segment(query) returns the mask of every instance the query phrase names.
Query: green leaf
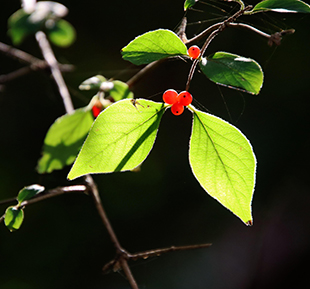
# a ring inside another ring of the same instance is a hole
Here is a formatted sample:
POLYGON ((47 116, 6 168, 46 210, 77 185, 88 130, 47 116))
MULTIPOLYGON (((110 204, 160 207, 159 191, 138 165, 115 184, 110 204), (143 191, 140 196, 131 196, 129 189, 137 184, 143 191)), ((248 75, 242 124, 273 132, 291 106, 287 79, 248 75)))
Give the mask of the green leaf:
MULTIPOLYGON (((11 15, 8 21, 8 33, 10 36, 14 45, 19 45, 28 35, 32 35, 41 30, 49 29, 49 27, 57 27, 58 19, 64 16, 68 13, 68 9, 62 4, 50 1, 41 1, 36 3, 35 9, 31 14, 27 13, 22 9, 17 10, 14 14, 11 15)), ((66 40, 68 43, 70 35, 68 25, 64 24, 65 23, 61 21, 57 38, 59 42, 60 34, 59 36, 60 30, 67 30, 67 35, 68 39, 66 40)), ((62 31, 63 35, 64 31, 62 31)))
POLYGON ((9 207, 8 207, 5 213, 5 217, 4 221, 5 225, 11 232, 19 229, 23 221, 24 217, 24 213, 22 209, 18 209, 13 206, 9 207))
POLYGON ((105 77, 101 75, 97 75, 87 79, 80 84, 79 89, 82 90, 99 90, 102 83, 107 81, 105 77))
POLYGON ((123 59, 127 60, 131 62, 136 65, 147 64, 157 60, 173 56, 182 55, 187 55, 187 49, 185 45, 177 35, 173 32, 169 30, 159 29, 160 30, 151 31, 139 36, 132 41, 125 47, 122 49, 122 53, 123 59))
POLYGON ((42 157, 38 163, 37 169, 39 173, 49 173, 55 170, 61 169, 65 166, 73 163, 79 151, 94 120, 91 111, 84 108, 76 109, 73 114, 67 114, 57 119, 50 128, 45 138, 44 143, 42 157))
POLYGON ((134 95, 133 94, 129 89, 127 84, 121 81, 117 80, 116 80, 114 81, 113 82, 114 86, 113 87, 109 92, 110 96, 115 100, 113 101, 118 101, 127 98, 133 98, 134 95))
POLYGON ((19 193, 17 199, 19 205, 24 201, 28 200, 35 196, 35 195, 40 193, 44 191, 45 189, 45 187, 36 184, 34 185, 28 186, 23 188, 19 193))
POLYGON ((189 8, 193 6, 194 6, 195 3, 199 1, 197 0, 186 0, 184 4, 184 11, 185 11, 189 8))
POLYGON ((48 28, 48 35, 51 42, 58 46, 63 47, 67 47, 71 45, 75 40, 76 38, 76 34, 75 30, 71 24, 65 20, 62 19, 54 23, 51 28, 48 28))
POLYGON ((247 14, 251 14, 259 12, 270 11, 284 13, 310 13, 310 5, 302 1, 296 0, 267 0, 260 2, 254 7, 252 11, 247 12, 247 14))
POLYGON ((86 174, 95 173, 105 173, 132 170, 143 162, 152 148, 154 143, 161 118, 165 110, 164 104, 137 98, 136 103, 132 100, 126 99, 117 102, 105 109, 97 118, 68 176, 70 180, 86 174))
POLYGON ((263 74, 262 70, 260 66, 257 62, 252 59, 243 57, 237 55, 224 52, 218 52, 213 54, 206 58, 202 58, 200 62, 200 67, 203 72, 209 79, 218 84, 241 90, 247 92, 251 94, 258 94, 262 86, 263 82, 263 74))
POLYGON ((219 118, 196 109, 191 106, 193 113, 193 122, 192 133, 190 141, 190 150, 189 155, 190 163, 193 173, 206 192, 239 217, 242 221, 248 225, 252 224, 251 205, 255 183, 256 159, 251 146, 249 142, 243 134, 236 128, 223 120, 219 118))
POLYGON ((11 38, 14 45, 18 45, 22 43, 23 41, 27 36, 35 33, 41 29, 42 23, 40 22, 33 22, 29 21, 29 17, 30 15, 26 13, 23 9, 21 9, 12 14, 8 20, 8 33, 11 38))

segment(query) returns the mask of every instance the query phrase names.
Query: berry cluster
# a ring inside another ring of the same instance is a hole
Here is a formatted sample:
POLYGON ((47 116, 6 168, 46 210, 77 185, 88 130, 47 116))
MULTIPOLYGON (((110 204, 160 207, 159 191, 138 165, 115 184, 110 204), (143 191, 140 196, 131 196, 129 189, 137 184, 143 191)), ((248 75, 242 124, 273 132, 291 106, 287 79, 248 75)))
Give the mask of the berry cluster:
POLYGON ((191 46, 188 50, 188 55, 193 59, 197 59, 200 55, 201 52, 199 47, 195 45, 193 46, 191 46))
POLYGON ((163 101, 168 104, 171 104, 171 110, 174 115, 178 115, 182 114, 184 110, 184 106, 188 106, 192 101, 192 96, 189 92, 185 91, 182 92, 178 94, 175 90, 171 89, 169 89, 165 91, 163 95, 163 101))

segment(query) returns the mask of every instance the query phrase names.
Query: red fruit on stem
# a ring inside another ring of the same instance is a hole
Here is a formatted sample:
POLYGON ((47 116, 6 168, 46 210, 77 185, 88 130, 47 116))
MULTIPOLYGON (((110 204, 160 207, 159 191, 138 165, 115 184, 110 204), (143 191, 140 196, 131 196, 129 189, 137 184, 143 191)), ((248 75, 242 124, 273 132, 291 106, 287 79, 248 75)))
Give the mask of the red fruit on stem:
POLYGON ((200 48, 198 46, 194 45, 195 46, 191 46, 188 50, 188 54, 191 58, 196 59, 199 57, 200 53, 200 48))
POLYGON ((178 93, 174 90, 172 89, 168 89, 170 90, 166 90, 163 95, 163 101, 168 104, 173 104, 177 102, 178 93))
POLYGON ((184 109, 184 106, 178 102, 177 102, 173 104, 171 108, 171 112, 175 115, 179 115, 183 113, 184 109))
POLYGON ((192 99, 192 95, 189 93, 190 92, 185 91, 181 92, 178 96, 178 101, 181 105, 186 106, 187 106, 192 103, 193 97, 192 99))

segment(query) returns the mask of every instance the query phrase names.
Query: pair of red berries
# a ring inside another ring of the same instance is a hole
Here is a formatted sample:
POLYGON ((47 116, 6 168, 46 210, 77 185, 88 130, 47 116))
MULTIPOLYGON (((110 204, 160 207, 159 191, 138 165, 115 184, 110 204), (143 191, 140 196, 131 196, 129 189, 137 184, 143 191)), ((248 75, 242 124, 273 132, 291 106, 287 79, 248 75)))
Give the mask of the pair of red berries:
POLYGON ((171 111, 174 115, 178 115, 182 114, 184 110, 184 106, 188 106, 192 101, 192 96, 189 92, 185 91, 182 92, 178 94, 175 90, 171 89, 167 90, 166 90, 163 95, 163 101, 168 104, 171 104, 171 111))

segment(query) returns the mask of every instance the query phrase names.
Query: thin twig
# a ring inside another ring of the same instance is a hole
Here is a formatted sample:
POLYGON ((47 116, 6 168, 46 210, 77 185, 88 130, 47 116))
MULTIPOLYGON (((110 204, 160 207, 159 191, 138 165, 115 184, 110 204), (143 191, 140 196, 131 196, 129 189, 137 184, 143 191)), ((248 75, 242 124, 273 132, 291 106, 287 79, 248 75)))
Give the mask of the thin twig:
MULTIPOLYGON (((36 195, 30 199, 22 202, 21 204, 18 204, 14 207, 19 208, 23 208, 27 206, 44 200, 50 198, 58 196, 67 193, 84 193, 88 191, 89 189, 84 185, 72 185, 74 186, 58 187, 54 189, 44 191, 36 195)), ((1 205, 6 204, 12 203, 13 201, 17 202, 17 198, 12 198, 10 199, 4 200, 0 202, 1 205)), ((4 220, 5 216, 5 214, 3 214, 0 218, 0 223, 4 220)))
POLYGON ((36 38, 39 45, 41 49, 43 56, 45 60, 48 64, 50 66, 53 77, 58 87, 60 94, 63 99, 63 102, 67 113, 70 114, 74 112, 74 108, 71 99, 70 94, 68 90, 66 85, 59 68, 58 63, 49 43, 47 39, 45 34, 41 31, 40 31, 36 33, 36 38))
MULTIPOLYGON (((47 39, 45 34, 40 31, 36 33, 36 38, 38 43, 40 47, 44 58, 49 65, 51 69, 53 77, 59 89, 60 94, 61 94, 66 111, 69 114, 73 112, 74 110, 70 95, 65 82, 59 69, 57 60, 47 39)), ((98 189, 93 179, 90 175, 85 175, 85 181, 88 187, 90 188, 89 193, 92 197, 94 201, 97 210, 101 218, 101 219, 107 230, 111 240, 116 249, 116 253, 118 254, 124 250, 121 246, 103 207, 99 194, 98 189)), ((121 266, 125 273, 129 283, 133 289, 139 289, 125 258, 120 258, 121 266)))
POLYGON ((101 201, 99 194, 98 189, 93 179, 90 175, 86 175, 85 180, 87 184, 91 189, 89 192, 93 199, 97 210, 107 230, 111 240, 113 244, 116 249, 116 253, 119 259, 120 265, 124 272, 132 288, 133 289, 138 289, 137 283, 136 282, 128 265, 127 259, 126 256, 126 250, 123 249, 116 235, 106 214, 101 201))
MULTIPOLYGON (((210 43, 211 43, 214 38, 228 26, 228 23, 234 22, 239 17, 246 11, 252 9, 252 8, 251 4, 243 9, 241 9, 238 11, 233 15, 227 19, 220 23, 216 24, 217 28, 211 32, 211 33, 207 39, 202 47, 200 56, 203 56, 210 43)), ((191 67, 188 77, 185 90, 188 91, 189 89, 190 83, 192 79, 197 66, 200 60, 199 59, 195 59, 191 67)))
POLYGON ((209 243, 205 243, 207 244, 202 244, 183 246, 173 246, 166 248, 151 250, 137 253, 128 255, 130 256, 128 257, 133 260, 142 259, 140 258, 145 259, 150 257, 159 256, 165 253, 180 251, 191 250, 205 248, 209 247, 213 244, 209 243))
POLYGON ((27 64, 31 64, 35 65, 36 64, 43 60, 41 60, 23 51, 8 45, 1 42, 0 43, 0 51, 5 54, 13 58, 15 58, 27 64))
POLYGON ((156 256, 157 257, 165 253, 173 252, 178 251, 192 250, 206 248, 211 246, 213 244, 209 243, 205 243, 207 244, 190 245, 186 246, 173 246, 166 248, 157 249, 140 252, 132 254, 124 250, 118 253, 115 258, 107 263, 102 269, 103 272, 107 272, 112 268, 114 272, 118 271, 122 266, 122 260, 130 261, 131 260, 135 261, 139 259, 147 259, 147 258, 156 256))
POLYGON ((114 247, 118 250, 122 249, 119 241, 111 225, 103 207, 99 194, 98 189, 93 179, 90 175, 86 175, 85 177, 85 181, 87 185, 91 188, 89 193, 92 197, 94 201, 97 210, 101 218, 101 219, 105 226, 107 230, 114 247))
POLYGON ((161 59, 153 62, 147 65, 138 72, 126 82, 126 83, 130 89, 131 88, 143 77, 149 72, 162 63, 168 59, 166 57, 165 59, 161 59))
POLYGON ((84 193, 88 191, 87 187, 84 185, 74 185, 72 186, 60 187, 53 189, 45 191, 44 191, 41 193, 28 200, 22 202, 18 207, 24 207, 41 201, 54 197, 64 194, 69 193, 84 193))

